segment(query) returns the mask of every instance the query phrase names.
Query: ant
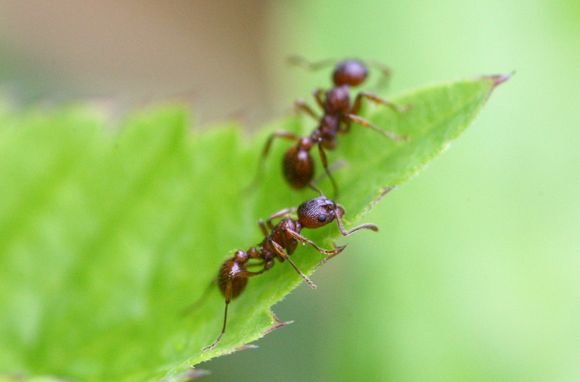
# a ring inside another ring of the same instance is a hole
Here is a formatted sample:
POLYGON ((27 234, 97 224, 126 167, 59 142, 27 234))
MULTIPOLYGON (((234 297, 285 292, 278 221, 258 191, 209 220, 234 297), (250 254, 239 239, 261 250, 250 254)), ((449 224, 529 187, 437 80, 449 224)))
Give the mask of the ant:
POLYGON ((249 278, 259 275, 272 268, 276 259, 282 262, 287 261, 309 286, 314 289, 316 285, 311 279, 300 270, 290 257, 297 247, 298 243, 307 244, 326 256, 321 263, 322 264, 343 251, 346 246, 336 246, 332 249, 323 249, 314 242, 300 234, 303 228, 318 228, 326 225, 336 220, 339 230, 343 236, 348 236, 361 229, 368 229, 376 232, 379 228, 373 224, 362 224, 345 231, 342 218, 345 212, 344 208, 324 196, 320 196, 302 203, 298 208, 287 208, 279 211, 270 216, 265 222, 261 218, 258 223, 265 237, 258 245, 250 248, 246 251, 238 250, 221 265, 217 277, 217 284, 225 300, 225 305, 222 329, 218 337, 202 351, 208 351, 217 345, 225 333, 227 320, 228 307, 231 301, 240 295, 246 287, 249 278), (259 271, 250 271, 247 267, 257 265, 262 267, 259 271), (274 219, 283 219, 275 225, 272 223, 274 219), (249 264, 249 260, 258 260, 253 264, 249 264), (290 216, 295 213, 297 216, 296 220, 290 216))
MULTIPOLYGON (((318 121, 318 126, 307 136, 301 137, 294 133, 282 130, 273 132, 265 143, 262 152, 256 179, 261 175, 263 163, 270 151, 274 139, 281 138, 296 143, 286 151, 283 160, 283 174, 287 182, 295 189, 301 189, 307 186, 316 191, 321 192, 312 182, 314 176, 314 162, 310 152, 314 146, 318 146, 319 156, 325 172, 331 181, 335 199, 338 195, 338 187, 329 169, 328 162, 325 150, 332 150, 336 148, 338 134, 345 134, 349 132, 352 123, 368 128, 394 141, 403 141, 405 138, 393 132, 379 128, 358 115, 364 99, 390 108, 397 113, 406 111, 409 106, 399 106, 372 93, 366 92, 359 92, 351 103, 350 90, 364 83, 367 78, 369 70, 366 64, 359 60, 347 59, 336 63, 332 75, 333 87, 326 91, 320 88, 316 89, 313 94, 316 102, 323 112, 321 117, 303 100, 297 100, 294 104, 297 110, 305 113, 318 121)), ((316 63, 311 63, 300 57, 291 57, 290 62, 295 65, 300 65, 310 70, 317 70, 334 61, 327 60, 316 63)), ((388 68, 373 62, 373 66, 378 66, 385 79, 390 75, 388 68)))

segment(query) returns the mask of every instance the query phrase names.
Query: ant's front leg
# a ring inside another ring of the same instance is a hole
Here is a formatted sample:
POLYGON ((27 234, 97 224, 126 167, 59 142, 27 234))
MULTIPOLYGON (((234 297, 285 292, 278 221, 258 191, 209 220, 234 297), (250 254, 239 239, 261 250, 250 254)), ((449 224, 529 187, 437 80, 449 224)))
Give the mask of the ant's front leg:
POLYGON ((334 256, 338 254, 344 250, 347 246, 334 246, 334 249, 330 250, 325 249, 320 247, 316 243, 294 231, 290 230, 286 230, 289 234, 299 241, 304 244, 308 244, 314 248, 320 253, 325 255, 334 256))
POLYGON ((351 114, 358 114, 362 105, 362 100, 367 99, 377 104, 385 106, 390 108, 397 113, 401 113, 409 110, 410 106, 408 105, 401 106, 382 98, 379 96, 371 93, 365 92, 361 92, 357 94, 351 110, 351 114))

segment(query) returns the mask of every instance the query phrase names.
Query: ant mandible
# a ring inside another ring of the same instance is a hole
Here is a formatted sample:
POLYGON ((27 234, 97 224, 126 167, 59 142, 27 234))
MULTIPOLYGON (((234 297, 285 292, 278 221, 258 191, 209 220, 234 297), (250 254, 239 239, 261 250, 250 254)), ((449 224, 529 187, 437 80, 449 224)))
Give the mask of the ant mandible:
POLYGON ((287 261, 311 288, 317 288, 312 280, 300 270, 290 257, 299 243, 310 245, 322 254, 326 255, 321 264, 342 252, 345 246, 334 246, 334 249, 323 249, 314 242, 300 234, 302 228, 318 228, 326 225, 336 220, 339 230, 343 236, 348 236, 361 229, 367 229, 378 232, 378 227, 373 224, 361 224, 349 230, 345 229, 341 218, 345 212, 344 208, 324 196, 320 196, 302 203, 297 209, 293 208, 284 209, 273 214, 265 222, 260 218, 259 225, 265 237, 262 242, 246 251, 239 250, 222 264, 217 275, 217 283, 220 290, 225 299, 225 305, 222 329, 218 337, 209 345, 205 347, 204 351, 210 350, 217 345, 225 333, 226 329, 228 309, 229 303, 243 292, 250 278, 262 274, 273 266, 276 259, 282 262, 287 261), (249 266, 262 266, 261 270, 253 271, 247 270, 249 266), (273 219, 283 219, 273 226, 273 219), (248 264, 251 259, 258 260, 253 264, 248 264), (296 212, 297 219, 290 218, 296 212))
MULTIPOLYGON (((388 107, 398 113, 406 111, 408 107, 397 105, 372 93, 366 92, 359 92, 351 103, 350 89, 364 83, 368 75, 368 67, 361 60, 348 59, 337 63, 332 74, 333 87, 326 91, 320 88, 316 89, 313 94, 317 104, 322 110, 321 117, 303 100, 294 101, 296 109, 305 113, 318 121, 318 125, 309 136, 301 137, 294 133, 282 130, 273 132, 265 143, 262 152, 256 179, 258 179, 262 171, 263 162, 269 153, 274 139, 280 138, 295 142, 295 145, 287 150, 283 159, 283 174, 286 180, 293 188, 301 189, 307 186, 320 193, 313 183, 314 173, 314 162, 310 152, 314 145, 318 146, 319 156, 325 172, 331 181, 335 199, 338 195, 338 187, 329 169, 328 162, 325 150, 332 150, 336 148, 338 134, 345 134, 349 132, 352 123, 371 129, 394 141, 401 141, 405 138, 391 131, 379 128, 358 115, 361 108, 363 99, 388 107)), ((291 57, 290 62, 295 65, 299 65, 311 70, 317 70, 334 61, 327 60, 316 63, 311 63, 300 57, 291 57)), ((385 79, 390 74, 387 68, 377 63, 372 64, 378 66, 385 79)))

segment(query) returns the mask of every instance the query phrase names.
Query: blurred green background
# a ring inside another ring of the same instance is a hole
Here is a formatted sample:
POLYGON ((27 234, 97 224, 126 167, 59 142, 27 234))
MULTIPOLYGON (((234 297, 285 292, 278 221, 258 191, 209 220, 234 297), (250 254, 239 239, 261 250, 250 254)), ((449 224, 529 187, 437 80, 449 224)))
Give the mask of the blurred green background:
POLYGON ((174 98, 187 99, 203 123, 239 114, 251 127, 288 112, 294 98, 308 98, 313 87, 329 85, 328 72, 311 73, 284 66, 284 57, 295 52, 312 59, 356 57, 381 60, 395 70, 388 95, 429 83, 516 70, 516 75, 493 95, 476 122, 454 146, 413 181, 391 193, 367 219, 381 226, 380 235, 353 237, 346 252, 314 275, 320 289, 314 291, 301 287, 274 309, 280 318, 296 322, 258 342, 259 348, 211 361, 200 366, 213 371, 206 381, 580 381, 580 197, 580 100, 580 3, 574 0, 552 1, 333 1, 327 0, 293 1, 202 2, 198 1, 80 3, 62 0, 51 2, 0 1, 0 82, 6 93, 23 102, 98 98, 118 112, 146 103, 174 98))

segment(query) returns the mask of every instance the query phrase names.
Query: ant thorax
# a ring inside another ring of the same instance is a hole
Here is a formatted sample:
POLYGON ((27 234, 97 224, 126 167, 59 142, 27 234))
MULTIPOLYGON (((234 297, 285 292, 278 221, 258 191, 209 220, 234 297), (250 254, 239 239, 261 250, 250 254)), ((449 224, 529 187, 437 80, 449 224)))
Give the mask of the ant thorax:
POLYGON ((286 251, 289 255, 293 253, 296 248, 298 243, 296 239, 288 232, 291 231, 296 233, 300 233, 302 226, 298 221, 288 218, 286 218, 279 222, 274 228, 271 232, 269 236, 264 239, 263 247, 267 249, 272 246, 270 242, 275 242, 286 249, 286 251))
POLYGON ((319 128, 312 133, 312 138, 317 141, 321 143, 325 149, 331 150, 335 149, 336 145, 337 136, 340 130, 341 119, 339 115, 333 114, 327 114, 322 117, 320 121, 319 128))
POLYGON ((351 108, 349 86, 343 85, 331 89, 326 92, 324 107, 326 114, 342 114, 349 113, 351 108))

